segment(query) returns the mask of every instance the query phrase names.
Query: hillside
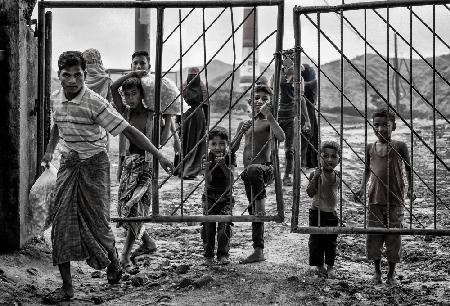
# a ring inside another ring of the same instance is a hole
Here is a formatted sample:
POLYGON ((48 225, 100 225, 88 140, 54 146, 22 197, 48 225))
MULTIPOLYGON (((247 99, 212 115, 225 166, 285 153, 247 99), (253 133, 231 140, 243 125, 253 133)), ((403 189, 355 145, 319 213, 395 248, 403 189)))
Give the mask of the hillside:
MULTIPOLYGON (((349 100, 362 112, 364 112, 365 95, 363 78, 355 70, 351 65, 345 62, 344 67, 344 91, 349 100)), ((413 78, 413 84, 426 100, 433 104, 432 96, 433 70, 422 60, 415 59, 412 64, 413 78)), ((387 65, 381 57, 370 53, 367 57, 367 79, 377 90, 381 94, 386 97, 387 79, 386 69, 387 65)), ((322 73, 320 91, 321 109, 330 111, 340 109, 340 93, 322 73)), ((446 116, 450 116, 450 105, 446 99, 450 94, 450 86, 436 74, 436 105, 438 110, 446 116)), ((231 71, 232 65, 215 60, 210 65, 208 72, 210 86, 216 88, 231 71)), ((340 61, 338 60, 322 65, 321 69, 331 80, 335 85, 340 86, 340 61)), ((413 90, 413 111, 416 116, 432 115, 432 108, 413 90)), ((436 69, 450 84, 450 53, 436 58, 436 69)), ((409 84, 400 78, 400 91, 402 98, 400 102, 402 110, 409 114, 410 105, 409 92, 409 84)), ((368 109, 371 110, 380 106, 385 105, 371 86, 367 84, 368 109)), ((409 59, 400 59, 400 72, 408 81, 409 77, 409 59)), ((395 106, 395 97, 393 76, 394 72, 391 68, 389 74, 390 101, 395 106)), ((364 56, 358 56, 350 61, 364 74, 364 56)), ((352 105, 344 98, 344 108, 346 113, 356 113, 352 105)), ((273 73, 273 64, 265 74, 268 79, 273 73)), ((431 64, 432 58, 426 60, 431 64)), ((229 82, 227 82, 227 88, 229 88, 229 82)), ((260 66, 265 67, 266 63, 260 66)))
MULTIPOLYGON (((364 82, 363 78, 359 75, 352 66, 345 61, 344 70, 344 77, 345 83, 344 90, 345 94, 360 111, 364 112, 364 103, 365 99, 364 82)), ((416 88, 422 95, 426 99, 433 104, 432 86, 433 82, 433 70, 422 60, 413 60, 412 66, 413 76, 413 83, 416 88)), ((387 64, 378 55, 367 55, 367 80, 386 98, 387 80, 386 68, 387 64)), ((334 109, 340 107, 340 92, 333 86, 329 80, 322 76, 321 81, 321 107, 324 109, 334 109)), ((436 73, 436 103, 437 109, 445 115, 450 115, 450 105, 446 99, 450 94, 450 87, 436 73)), ((340 81, 340 60, 325 64, 321 67, 324 73, 339 87, 340 81)), ((430 115, 432 109, 413 89, 413 110, 416 115, 430 115)), ((450 81, 450 54, 436 57, 436 69, 446 80, 450 81)), ((410 88, 407 82, 400 77, 401 108, 408 113, 410 109, 410 96, 409 92, 410 88)), ((367 85, 368 106, 369 110, 385 104, 378 96, 371 86, 367 85)), ((389 71, 389 87, 390 91, 389 96, 390 101, 395 106, 395 97, 393 77, 395 72, 391 69, 389 71)), ((409 59, 401 60, 400 73, 409 81, 409 59)), ((361 73, 364 73, 364 57, 360 56, 351 60, 354 65, 359 69, 361 73)), ((344 108, 348 111, 353 108, 349 102, 344 99, 344 108)), ((426 60, 432 64, 432 58, 426 60)), ((390 63, 394 63, 393 58, 390 63)))

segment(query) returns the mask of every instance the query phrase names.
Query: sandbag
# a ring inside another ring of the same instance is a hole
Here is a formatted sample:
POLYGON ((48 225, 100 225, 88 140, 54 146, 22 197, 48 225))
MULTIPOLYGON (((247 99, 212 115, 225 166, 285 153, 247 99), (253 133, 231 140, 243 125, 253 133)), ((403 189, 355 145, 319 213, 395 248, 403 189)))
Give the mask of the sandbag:
POLYGON ((30 191, 29 196, 29 201, 31 216, 30 221, 33 232, 37 234, 41 234, 49 225, 47 219, 49 215, 49 208, 52 204, 50 203, 53 201, 52 194, 55 188, 57 175, 57 170, 50 162, 42 174, 39 177, 33 185, 30 191))
MULTIPOLYGON (((175 83, 167 78, 162 78, 161 87, 161 103, 160 110, 162 114, 179 115, 181 114, 181 103, 180 93, 175 83)), ((141 82, 144 92, 144 103, 147 108, 154 111, 155 107, 155 75, 148 75, 141 78, 141 82)))

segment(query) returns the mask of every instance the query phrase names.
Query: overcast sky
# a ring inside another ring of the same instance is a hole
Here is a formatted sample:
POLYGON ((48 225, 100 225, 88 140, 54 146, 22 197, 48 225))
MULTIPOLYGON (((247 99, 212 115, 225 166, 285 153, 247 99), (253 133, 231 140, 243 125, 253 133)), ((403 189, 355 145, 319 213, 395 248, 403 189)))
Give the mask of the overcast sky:
MULTIPOLYGON (((66 50, 83 50, 94 47, 100 51, 106 68, 129 68, 130 56, 134 50, 134 9, 53 9, 53 68, 57 67, 56 62, 60 53, 66 50)), ((206 35, 207 57, 211 57, 231 34, 232 27, 230 10, 228 8, 206 35)), ((294 5, 333 5, 340 4, 341 0, 286 0, 285 5, 283 49, 293 48, 294 42, 292 19, 292 12, 294 5)), ((387 37, 386 26, 371 10, 367 12, 367 38, 382 54, 386 54, 387 45, 386 41, 387 37)), ((182 25, 183 46, 184 50, 202 33, 202 10, 197 8, 182 25)), ((415 18, 413 25, 413 45, 425 56, 432 56, 432 34, 415 18)), ((258 10, 259 42, 276 28, 277 7, 265 7, 258 10)), ((311 56, 318 59, 317 44, 317 31, 308 20, 302 18, 302 45, 311 56)), ((448 43, 450 42, 450 11, 442 6, 436 6, 436 33, 448 43)), ((344 35, 344 52, 351 58, 364 53, 364 44, 352 30, 345 26, 344 35)), ((336 44, 340 46, 340 22, 336 13, 322 14, 321 21, 322 28, 336 44)), ((390 9, 390 21, 408 41, 409 37, 409 12, 406 8, 390 9)), ((169 68, 179 56, 179 33, 178 31, 164 44, 163 69, 169 68)), ((201 38, 196 45, 183 59, 183 66, 203 65, 203 43, 201 38)), ((339 54, 322 37, 321 44, 321 62, 325 63, 339 58, 339 54)), ((167 9, 165 14, 164 37, 178 24, 178 9, 167 9)), ((275 36, 272 36, 261 49, 259 56, 261 62, 269 62, 275 50, 275 36)), ((364 11, 346 12, 345 16, 364 34, 364 11)), ((231 40, 215 58, 232 64, 234 58, 231 40)), ((154 65, 154 54, 156 31, 156 10, 151 11, 151 49, 152 65, 154 65)), ((414 11, 432 27, 432 7, 417 7, 414 11)), ((241 60, 242 38, 242 30, 235 35, 237 63, 241 60)), ((205 13, 207 25, 220 13, 221 9, 206 9, 205 13)), ((235 8, 233 11, 235 27, 241 22, 243 17, 243 8, 235 8)), ((409 57, 409 48, 399 39, 399 56, 409 57)), ((436 55, 450 52, 448 48, 436 40, 436 55)), ((393 36, 391 31, 390 53, 393 57, 393 36)), ((386 16, 386 10, 378 10, 381 15, 386 16)), ((190 10, 182 9, 182 17, 190 10)), ((361 0, 345 2, 364 2, 361 0)), ((311 15, 315 22, 317 16, 311 15)), ((178 64, 174 70, 180 69, 178 64)))

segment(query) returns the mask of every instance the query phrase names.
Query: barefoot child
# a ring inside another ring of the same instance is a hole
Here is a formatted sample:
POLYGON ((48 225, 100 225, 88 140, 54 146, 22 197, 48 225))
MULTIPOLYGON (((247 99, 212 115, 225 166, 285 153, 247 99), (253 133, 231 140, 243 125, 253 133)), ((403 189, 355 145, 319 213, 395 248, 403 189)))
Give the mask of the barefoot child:
MULTIPOLYGON (((233 172, 235 164, 235 158, 234 154, 229 154, 227 150, 229 140, 227 131, 223 128, 217 127, 209 132, 209 146, 210 150, 208 158, 208 162, 205 157, 203 161, 203 166, 206 184, 205 191, 202 198, 204 211, 204 215, 231 215, 234 200, 232 196, 231 184, 233 183, 233 172)), ((230 263, 229 256, 229 243, 231 236, 231 223, 219 222, 217 226, 217 260, 219 264, 226 264, 230 263)), ((205 264, 209 265, 213 263, 216 234, 216 222, 204 222, 201 233, 204 249, 205 264)))
MULTIPOLYGON (((373 115, 373 130, 378 139, 375 143, 367 145, 367 162, 360 189, 356 194, 359 199, 363 197, 369 177, 370 183, 368 193, 368 227, 379 227, 402 228, 404 197, 403 163, 405 167, 408 184, 407 198, 412 198, 410 160, 407 146, 404 142, 391 139, 392 131, 396 129, 395 116, 386 109, 376 111, 373 115)), ((383 243, 386 248, 386 255, 389 265, 387 284, 395 284, 395 268, 401 257, 401 235, 368 234, 366 242, 367 258, 374 261, 374 282, 378 284, 382 282, 381 277, 381 260, 383 243)))
MULTIPOLYGON (((254 103, 249 102, 253 107, 253 113, 255 117, 253 128, 251 120, 240 123, 235 138, 232 142, 231 150, 233 153, 237 151, 243 136, 245 135, 245 142, 243 154, 243 162, 245 169, 241 175, 249 202, 249 213, 258 216, 265 216, 265 200, 266 196, 265 187, 273 180, 273 167, 271 161, 271 145, 270 134, 271 130, 276 139, 281 142, 285 140, 285 136, 283 131, 271 113, 271 100, 272 92, 268 85, 263 83, 255 84, 254 103)), ((264 223, 260 222, 252 222, 252 236, 254 252, 240 263, 247 263, 256 262, 265 260, 263 251, 264 247, 264 223)))
MULTIPOLYGON (((316 169, 310 174, 308 187, 306 191, 309 197, 313 198, 311 208, 309 212, 309 226, 319 226, 319 218, 318 214, 320 213, 320 226, 338 226, 338 218, 335 210, 338 196, 337 192, 340 185, 340 174, 333 170, 338 164, 340 160, 340 148, 339 144, 333 141, 323 141, 320 147, 320 168, 316 169)), ((309 240, 309 262, 310 266, 316 266, 319 275, 327 275, 329 278, 334 276, 333 268, 336 255, 336 248, 337 234, 311 234, 309 240), (324 263, 328 266, 325 270, 324 263)))
MULTIPOLYGON (((121 159, 120 168, 120 184, 118 192, 118 202, 117 209, 119 217, 130 217, 147 216, 150 208, 151 200, 152 160, 152 155, 129 142, 121 135, 120 157, 121 159)), ((130 124, 140 131, 150 140, 152 139, 154 112, 145 108, 142 101, 143 97, 143 92, 139 77, 139 73, 135 73, 137 77, 130 77, 121 83, 123 94, 125 99, 126 107, 122 103, 122 98, 118 91, 119 84, 116 82, 111 86, 112 90, 113 100, 118 110, 130 124)), ((139 222, 134 222, 130 223, 118 223, 118 226, 123 226, 127 231, 127 235, 121 258, 121 265, 127 273, 134 269, 132 265, 131 250, 136 239, 142 239, 142 244, 135 252, 139 252, 139 254, 150 253, 156 251, 156 246, 154 242, 146 231, 144 224, 139 222)))
POLYGON ((68 51, 61 54, 58 60, 58 75, 62 88, 51 95, 54 123, 43 161, 49 163, 58 144, 60 144, 61 160, 57 178, 52 215, 52 255, 54 265, 58 265, 63 282, 62 287, 44 296, 44 302, 56 304, 72 298, 74 294, 70 262, 86 260, 87 264, 97 270, 107 268, 107 279, 109 283, 119 283, 122 274, 115 246, 115 238, 109 223, 110 187, 110 165, 106 149, 108 132, 115 136, 122 132, 134 145, 156 156, 165 170, 171 172, 173 167, 138 129, 133 127, 102 97, 86 87, 85 83, 86 71, 86 63, 80 51, 68 51))

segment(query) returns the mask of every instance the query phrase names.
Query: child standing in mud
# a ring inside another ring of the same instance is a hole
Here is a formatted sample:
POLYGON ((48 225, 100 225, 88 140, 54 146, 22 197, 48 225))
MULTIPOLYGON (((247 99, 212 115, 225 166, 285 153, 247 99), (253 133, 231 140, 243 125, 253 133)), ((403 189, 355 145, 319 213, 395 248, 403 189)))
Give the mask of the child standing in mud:
MULTIPOLYGON (((203 202, 204 215, 231 215, 234 201, 231 186, 233 182, 233 173, 235 165, 235 155, 229 153, 227 149, 229 139, 227 131, 223 128, 217 127, 209 132, 208 138, 210 151, 208 154, 208 159, 204 158, 202 167, 204 171, 205 181, 206 182, 205 191, 202 198, 203 202)), ((206 266, 214 263, 214 253, 216 234, 217 231, 217 260, 219 264, 230 264, 229 255, 231 233, 231 224, 226 222, 218 222, 216 231, 216 222, 204 222, 202 227, 201 236, 203 241, 205 262, 206 266)))
MULTIPOLYGON (((151 205, 152 155, 150 152, 146 152, 129 141, 122 134, 120 137, 119 155, 120 161, 119 165, 120 181, 118 193, 118 202, 117 209, 119 217, 132 217, 147 216, 151 205)), ((116 81, 111 86, 114 103, 117 109, 129 123, 141 132, 151 141, 152 137, 154 118, 154 112, 144 107, 143 100, 143 91, 139 77, 141 77, 147 72, 143 71, 134 71, 131 76, 122 82, 116 81), (126 105, 122 104, 122 97, 117 90, 121 85, 126 105)), ((120 261, 123 268, 126 272, 130 272, 135 269, 132 264, 133 256, 131 250, 136 239, 142 239, 142 244, 135 252, 135 254, 150 253, 156 251, 156 246, 154 242, 146 231, 143 223, 137 222, 132 222, 128 223, 118 223, 118 226, 123 226, 127 231, 127 235, 120 261)))
MULTIPOLYGON (((387 109, 380 109, 373 114, 373 130, 378 139, 375 143, 367 145, 367 161, 360 189, 356 194, 357 200, 363 197, 368 179, 371 178, 368 193, 369 204, 368 209, 368 227, 402 228, 404 197, 403 163, 405 165, 406 175, 408 183, 407 198, 414 198, 412 191, 410 161, 408 149, 405 142, 390 139, 392 132, 396 129, 395 116, 387 109)), ((381 264, 382 248, 384 243, 386 248, 386 255, 389 266, 386 283, 393 285, 397 283, 395 276, 396 265, 401 259, 401 235, 368 234, 366 242, 367 258, 374 261, 374 273, 373 280, 377 285, 382 282, 381 264)))
MULTIPOLYGON (((277 140, 281 142, 285 140, 285 134, 271 113, 271 103, 272 91, 268 85, 264 83, 256 83, 254 91, 254 101, 249 100, 249 104, 253 107, 254 123, 252 127, 252 120, 241 122, 238 127, 236 136, 232 142, 231 150, 234 154, 239 148, 241 141, 245 134, 245 142, 243 154, 243 163, 245 168, 241 176, 244 183, 246 194, 249 201, 249 213, 258 216, 265 216, 266 187, 273 179, 273 167, 271 161, 271 141, 270 137, 271 131, 277 140)), ((253 253, 241 261, 243 264, 255 262, 264 261, 264 222, 253 222, 252 227, 253 253)))
MULTIPOLYGON (((311 173, 309 179, 309 183, 307 187, 307 195, 312 198, 312 205, 309 211, 309 226, 338 226, 338 218, 336 213, 337 193, 340 182, 340 174, 334 170, 340 160, 341 151, 339 144, 333 141, 323 141, 320 147, 320 167, 311 173)), ((325 275, 331 278, 334 276, 334 264, 336 256, 337 234, 311 234, 309 240, 309 262, 310 266, 316 266, 319 275, 325 275), (325 269, 324 264, 328 267, 325 269)))

